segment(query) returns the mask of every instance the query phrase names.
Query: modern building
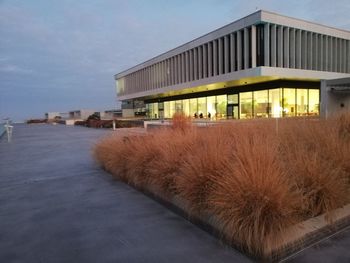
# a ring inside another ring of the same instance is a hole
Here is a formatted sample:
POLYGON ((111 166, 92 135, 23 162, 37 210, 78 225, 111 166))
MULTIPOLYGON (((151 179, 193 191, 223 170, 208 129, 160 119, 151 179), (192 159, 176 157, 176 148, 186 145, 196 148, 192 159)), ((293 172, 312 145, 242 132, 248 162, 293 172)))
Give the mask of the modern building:
POLYGON ((128 117, 146 114, 150 118, 171 118, 175 112, 182 112, 188 115, 205 118, 209 115, 218 119, 231 117, 236 119, 320 115, 320 82, 324 79, 350 78, 350 31, 330 27, 265 11, 258 11, 243 18, 142 63, 115 75, 117 91, 117 99, 122 101, 123 116, 128 117))

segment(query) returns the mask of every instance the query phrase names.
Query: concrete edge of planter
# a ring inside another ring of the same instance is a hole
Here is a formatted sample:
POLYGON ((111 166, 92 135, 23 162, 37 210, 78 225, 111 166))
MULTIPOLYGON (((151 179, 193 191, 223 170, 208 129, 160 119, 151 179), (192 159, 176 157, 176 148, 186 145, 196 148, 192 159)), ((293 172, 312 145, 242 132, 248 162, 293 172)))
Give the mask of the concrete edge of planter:
POLYGON ((146 195, 156 201, 170 209, 170 210, 183 217, 192 223, 221 240, 226 245, 238 250, 245 255, 253 259, 268 262, 277 262, 289 257, 327 237, 349 226, 350 226, 350 204, 336 210, 331 213, 331 222, 330 224, 326 217, 330 215, 323 214, 319 216, 306 220, 288 228, 282 235, 276 238, 276 244, 266 244, 266 248, 261 257, 247 253, 247 251, 243 250, 240 243, 225 238, 225 234, 213 223, 217 221, 208 214, 199 216, 189 214, 188 204, 178 196, 170 198, 154 194, 151 190, 138 189, 146 195))

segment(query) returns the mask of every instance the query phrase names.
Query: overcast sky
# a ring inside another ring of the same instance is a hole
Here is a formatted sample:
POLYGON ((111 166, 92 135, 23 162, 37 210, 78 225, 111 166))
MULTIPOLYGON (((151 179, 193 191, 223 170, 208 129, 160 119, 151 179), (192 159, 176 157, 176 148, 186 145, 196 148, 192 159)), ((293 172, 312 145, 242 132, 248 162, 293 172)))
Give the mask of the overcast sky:
POLYGON ((44 117, 44 113, 50 111, 64 112, 76 109, 93 109, 100 110, 116 108, 115 88, 113 75, 128 68, 249 14, 259 9, 263 9, 332 26, 350 30, 350 0, 293 0, 248 0, 175 0, 171 1, 149 0, 0 0, 0 118, 10 117, 14 120, 22 120, 33 117, 44 117))

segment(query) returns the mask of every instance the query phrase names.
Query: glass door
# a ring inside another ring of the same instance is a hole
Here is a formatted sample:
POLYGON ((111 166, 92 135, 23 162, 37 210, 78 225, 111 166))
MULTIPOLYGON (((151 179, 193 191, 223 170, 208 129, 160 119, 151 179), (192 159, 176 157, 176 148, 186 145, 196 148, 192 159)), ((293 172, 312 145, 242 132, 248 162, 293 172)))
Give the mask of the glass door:
POLYGON ((227 118, 230 119, 239 119, 239 105, 237 104, 228 104, 227 107, 227 118))

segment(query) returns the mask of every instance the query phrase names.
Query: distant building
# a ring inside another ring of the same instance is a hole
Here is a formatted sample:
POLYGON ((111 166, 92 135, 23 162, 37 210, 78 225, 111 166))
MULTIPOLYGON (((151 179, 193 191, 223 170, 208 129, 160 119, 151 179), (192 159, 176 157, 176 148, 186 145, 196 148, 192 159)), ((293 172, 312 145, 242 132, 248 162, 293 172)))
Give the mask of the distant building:
POLYGON ((320 115, 320 84, 322 79, 350 78, 350 32, 265 11, 258 11, 252 14, 169 51, 115 75, 118 99, 122 101, 123 117, 146 115, 151 118, 171 118, 175 112, 182 112, 189 116, 201 116, 205 118, 208 114, 217 119, 228 118, 239 119, 320 115))
POLYGON ((48 120, 52 120, 61 118, 61 113, 59 112, 49 112, 45 113, 45 118, 48 120))
POLYGON ((69 119, 80 120, 84 120, 88 119, 88 117, 96 112, 95 110, 83 109, 79 109, 81 110, 69 111, 69 119))

